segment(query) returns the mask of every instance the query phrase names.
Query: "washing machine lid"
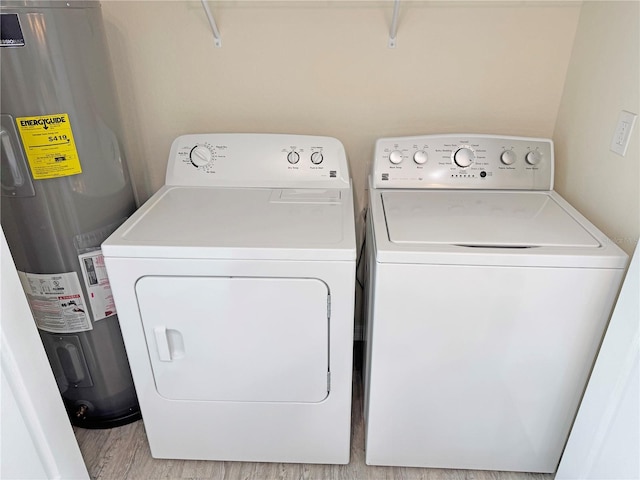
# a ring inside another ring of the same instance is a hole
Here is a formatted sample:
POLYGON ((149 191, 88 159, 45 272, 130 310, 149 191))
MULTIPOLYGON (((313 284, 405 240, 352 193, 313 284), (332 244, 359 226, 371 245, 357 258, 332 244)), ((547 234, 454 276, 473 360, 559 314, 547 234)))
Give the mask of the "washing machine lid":
POLYGON ((423 191, 384 191, 382 196, 387 228, 390 241, 395 244, 452 245, 475 247, 493 247, 516 248, 539 247, 600 247, 600 242, 572 217, 546 192, 440 191, 423 191))
POLYGON ((291 188, 287 189, 203 187, 178 187, 164 186, 111 236, 103 244, 103 254, 108 257, 122 257, 231 259, 355 260, 356 251, 352 193, 350 189, 291 188))
POLYGON ((553 191, 408 190, 375 189, 371 190, 369 218, 376 261, 380 263, 407 264, 473 265, 602 268, 625 269, 627 257, 623 251, 559 195, 553 191))

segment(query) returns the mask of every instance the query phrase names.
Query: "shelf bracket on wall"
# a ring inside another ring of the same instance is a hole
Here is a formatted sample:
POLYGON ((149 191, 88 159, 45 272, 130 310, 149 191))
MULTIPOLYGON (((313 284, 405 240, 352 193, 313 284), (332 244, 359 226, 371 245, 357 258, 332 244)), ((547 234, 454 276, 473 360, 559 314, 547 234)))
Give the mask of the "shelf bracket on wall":
POLYGON ((391 26, 390 30, 388 46, 390 48, 396 48, 396 41, 398 22, 398 16, 399 12, 400 0, 394 0, 394 7, 391 26))
POLYGON ((214 18, 210 10, 208 5, 207 0, 201 0, 204 9, 208 20, 212 30, 214 38, 214 43, 216 47, 220 48, 222 45, 221 37, 214 18))

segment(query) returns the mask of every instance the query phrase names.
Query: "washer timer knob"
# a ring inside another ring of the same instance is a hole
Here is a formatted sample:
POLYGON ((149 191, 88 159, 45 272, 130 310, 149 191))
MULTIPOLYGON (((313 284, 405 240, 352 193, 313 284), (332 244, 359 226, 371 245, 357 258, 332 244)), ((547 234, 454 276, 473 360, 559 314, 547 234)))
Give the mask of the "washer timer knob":
POLYGON ((517 155, 511 150, 506 150, 504 151, 503 151, 500 157, 501 162, 505 165, 512 165, 517 159, 517 155))
POLYGON ((542 159, 542 153, 536 150, 532 150, 526 154, 525 159, 530 165, 537 165, 542 159))
POLYGON ((425 164, 428 160, 428 155, 424 150, 420 150, 415 152, 413 158, 415 163, 420 165, 425 164))
POLYGON ((402 162, 403 159, 402 152, 398 150, 393 150, 389 155, 389 161, 394 164, 398 164, 402 162))
POLYGON ((457 150, 454 154, 453 159, 456 165, 462 168, 465 168, 471 165, 475 159, 475 153, 470 148, 464 147, 457 150))
POLYGON ((192 164, 196 167, 200 167, 208 164, 213 159, 213 155, 210 149, 205 146, 201 145, 197 145, 191 150, 189 154, 189 158, 192 164))

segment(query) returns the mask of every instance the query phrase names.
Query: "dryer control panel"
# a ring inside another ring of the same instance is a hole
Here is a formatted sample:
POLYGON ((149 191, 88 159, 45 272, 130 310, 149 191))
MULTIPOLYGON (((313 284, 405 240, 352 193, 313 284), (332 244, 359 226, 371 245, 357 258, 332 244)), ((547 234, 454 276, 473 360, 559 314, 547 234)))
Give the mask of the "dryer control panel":
POLYGON ((377 140, 372 170, 373 187, 378 188, 479 189, 551 190, 553 186, 554 166, 553 142, 549 139, 507 136, 468 134, 444 134, 404 137, 384 138, 377 140))
POLYGON ((317 136, 274 134, 194 134, 180 136, 173 142, 167 168, 166 185, 193 186, 214 186, 292 188, 299 187, 350 188, 349 171, 345 150, 341 142, 334 138, 317 136))

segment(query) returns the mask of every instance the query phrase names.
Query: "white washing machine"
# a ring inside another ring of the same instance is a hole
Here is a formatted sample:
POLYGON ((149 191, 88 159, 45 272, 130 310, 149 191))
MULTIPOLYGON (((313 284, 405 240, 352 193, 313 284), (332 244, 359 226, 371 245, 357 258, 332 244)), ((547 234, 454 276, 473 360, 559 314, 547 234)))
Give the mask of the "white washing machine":
POLYGON ((368 273, 365 390, 366 464, 510 471, 553 472, 557 466, 619 288, 628 256, 553 190, 554 155, 552 141, 543 139, 456 134, 381 139, 377 142, 370 183, 370 205, 367 236, 368 273))
POLYGON ((172 143, 165 185, 103 243, 103 251, 152 455, 160 458, 345 464, 349 463, 354 289, 356 256, 353 195, 345 151, 340 141, 329 137, 251 134, 182 135, 172 143))

